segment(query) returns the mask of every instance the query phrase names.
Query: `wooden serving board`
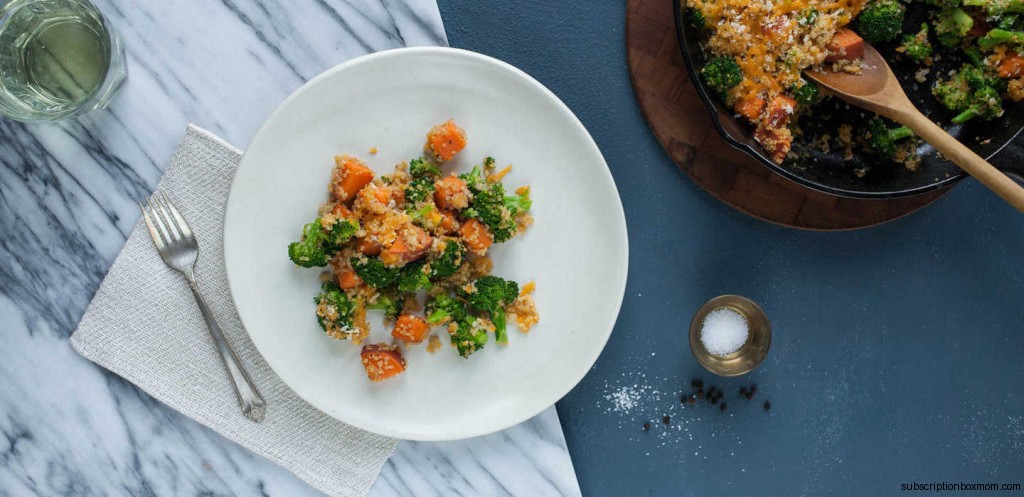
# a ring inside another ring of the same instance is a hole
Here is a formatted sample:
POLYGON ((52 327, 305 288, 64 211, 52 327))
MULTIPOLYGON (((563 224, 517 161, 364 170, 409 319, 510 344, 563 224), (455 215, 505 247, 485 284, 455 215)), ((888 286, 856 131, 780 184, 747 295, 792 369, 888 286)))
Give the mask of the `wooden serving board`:
POLYGON ((693 86, 681 55, 675 30, 673 0, 628 0, 626 20, 627 56, 633 87, 641 109, 655 136, 671 157, 691 179, 719 200, 751 216, 780 225, 811 230, 842 230, 869 227, 904 216, 934 201, 949 190, 945 189, 916 196, 884 200, 872 200, 845 198, 816 191, 786 179, 724 141, 712 123, 710 113, 693 86))

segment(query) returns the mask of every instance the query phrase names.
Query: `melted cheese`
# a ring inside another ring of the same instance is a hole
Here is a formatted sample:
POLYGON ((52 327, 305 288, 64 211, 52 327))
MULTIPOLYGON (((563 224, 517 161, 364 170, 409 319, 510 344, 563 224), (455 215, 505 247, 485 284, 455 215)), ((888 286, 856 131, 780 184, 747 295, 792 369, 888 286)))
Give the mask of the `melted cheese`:
POLYGON ((862 9, 867 0, 689 0, 689 6, 701 11, 711 32, 706 47, 715 55, 733 57, 741 67, 744 77, 742 82, 731 90, 728 96, 730 104, 739 99, 759 98, 769 101, 775 96, 805 84, 800 75, 805 68, 822 63, 828 54, 826 47, 839 28, 849 23, 862 9), (817 15, 810 21, 810 10, 816 11, 817 15))

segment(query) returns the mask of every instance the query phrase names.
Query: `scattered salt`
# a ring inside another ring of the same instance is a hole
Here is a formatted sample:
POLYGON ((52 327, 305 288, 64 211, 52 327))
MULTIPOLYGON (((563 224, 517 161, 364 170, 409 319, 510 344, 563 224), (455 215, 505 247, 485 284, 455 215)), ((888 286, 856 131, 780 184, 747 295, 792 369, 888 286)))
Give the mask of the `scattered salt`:
POLYGON ((606 399, 612 401, 615 412, 629 412, 640 402, 641 392, 634 387, 624 386, 606 395, 606 399))
POLYGON ((747 321, 743 315, 729 308, 720 308, 712 311, 704 319, 701 334, 701 340, 704 346, 711 354, 721 356, 730 354, 740 349, 746 342, 749 334, 747 321))

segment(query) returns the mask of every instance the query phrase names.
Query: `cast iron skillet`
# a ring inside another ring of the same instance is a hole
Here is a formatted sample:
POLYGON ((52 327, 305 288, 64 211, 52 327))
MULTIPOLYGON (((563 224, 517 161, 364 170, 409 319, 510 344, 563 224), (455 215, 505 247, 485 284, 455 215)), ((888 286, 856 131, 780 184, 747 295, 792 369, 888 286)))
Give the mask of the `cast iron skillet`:
MULTIPOLYGON (((849 197, 878 199, 915 195, 954 184, 967 175, 952 163, 938 156, 935 150, 924 143, 917 151, 923 158, 917 171, 911 171, 893 162, 880 162, 854 151, 852 160, 843 160, 844 150, 821 151, 816 142, 825 134, 835 137, 841 124, 851 124, 856 131, 873 115, 834 98, 825 99, 815 107, 812 114, 801 116, 799 123, 804 133, 794 141, 793 150, 799 153, 800 159, 788 160, 780 165, 773 162, 752 136, 753 129, 746 121, 739 118, 705 87, 700 71, 707 59, 699 44, 701 33, 686 23, 683 14, 685 0, 675 0, 675 13, 677 33, 683 57, 695 86, 712 114, 712 121, 726 141, 778 173, 798 183, 823 192, 849 197), (868 172, 860 178, 853 172, 866 166, 868 172)), ((894 49, 898 43, 886 43, 876 45, 893 69, 908 96, 922 112, 946 128, 948 132, 981 156, 990 159, 1019 134, 1024 126, 1024 102, 1015 103, 1008 101, 1004 104, 1005 115, 993 121, 972 120, 962 126, 947 126, 952 115, 931 95, 931 83, 937 74, 945 75, 949 70, 960 67, 962 59, 942 53, 941 60, 932 65, 927 84, 915 82, 916 64, 902 59, 894 49)), ((911 32, 927 18, 927 11, 915 2, 908 11, 904 32, 911 32)), ((1014 164, 1015 171, 1004 167, 1004 171, 1019 181, 1024 180, 1024 165, 1014 164)))

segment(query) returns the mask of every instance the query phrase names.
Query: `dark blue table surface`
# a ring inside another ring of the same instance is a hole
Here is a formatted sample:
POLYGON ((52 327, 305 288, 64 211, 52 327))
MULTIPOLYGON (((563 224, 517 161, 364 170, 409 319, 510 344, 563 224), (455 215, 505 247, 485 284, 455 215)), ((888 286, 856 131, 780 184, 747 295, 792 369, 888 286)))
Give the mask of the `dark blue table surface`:
POLYGON ((680 172, 652 136, 636 104, 628 74, 625 51, 625 2, 618 0, 584 2, 440 0, 450 44, 510 61, 549 87, 579 116, 602 150, 614 176, 626 213, 630 247, 630 272, 624 303, 611 339, 591 373, 557 405, 582 489, 586 495, 892 495, 911 482, 1024 483, 1024 217, 970 179, 927 209, 886 225, 856 232, 818 233, 782 228, 749 218, 710 197, 680 172), (697 365, 688 348, 687 331, 691 315, 707 299, 725 293, 742 294, 762 303, 775 329, 771 352, 760 369, 742 379, 714 380, 697 365), (696 376, 727 391, 725 414, 711 407, 679 408, 678 396, 696 376), (635 384, 648 390, 628 413, 606 398, 609 392, 635 384), (760 389, 752 402, 738 397, 738 388, 755 381, 760 389), (670 426, 662 425, 662 414, 670 414, 670 426), (651 432, 642 431, 643 421, 651 421, 651 432), (770 398, 770 412, 761 407, 770 398))

